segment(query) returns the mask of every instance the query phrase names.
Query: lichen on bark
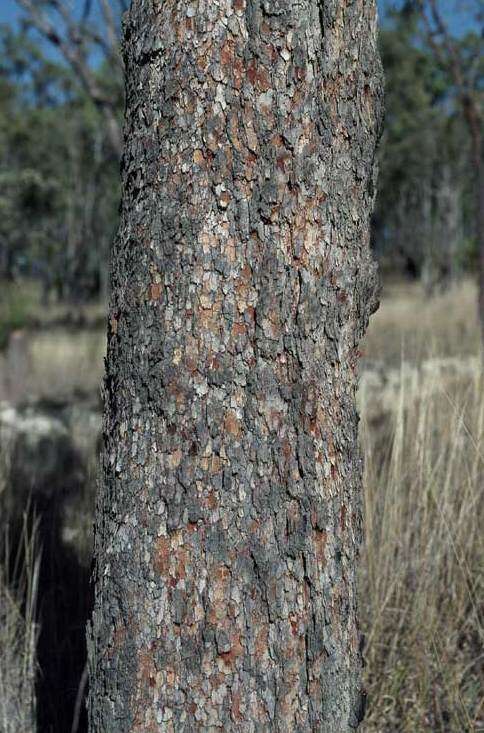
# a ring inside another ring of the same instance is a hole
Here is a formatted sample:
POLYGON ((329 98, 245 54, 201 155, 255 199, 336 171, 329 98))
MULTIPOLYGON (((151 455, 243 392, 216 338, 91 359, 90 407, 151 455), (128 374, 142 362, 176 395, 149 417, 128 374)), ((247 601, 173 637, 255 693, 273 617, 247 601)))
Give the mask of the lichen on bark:
POLYGON ((103 476, 98 497, 96 533, 96 602, 89 636, 91 673, 90 730, 96 733, 205 730, 346 732, 356 728, 363 712, 354 571, 361 534, 360 499, 361 467, 358 449, 355 398, 358 344, 376 304, 376 276, 369 249, 369 217, 374 199, 374 158, 381 113, 381 74, 376 48, 376 12, 373 0, 201 0, 190 2, 133 0, 124 28, 127 89, 121 222, 114 248, 105 387, 103 476))

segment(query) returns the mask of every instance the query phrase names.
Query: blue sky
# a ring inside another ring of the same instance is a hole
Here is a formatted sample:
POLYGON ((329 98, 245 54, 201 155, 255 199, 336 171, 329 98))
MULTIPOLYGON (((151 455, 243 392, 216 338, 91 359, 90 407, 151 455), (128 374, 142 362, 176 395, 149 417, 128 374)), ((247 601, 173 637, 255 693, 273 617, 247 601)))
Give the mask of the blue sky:
MULTIPOLYGON (((474 23, 466 23, 465 13, 459 12, 458 8, 463 5, 462 0, 439 0, 444 9, 447 21, 451 26, 454 26, 453 30, 461 32, 467 28, 471 27, 474 23)), ((15 0, 0 0, 0 23, 15 23, 20 14, 15 0)), ((380 13, 384 12, 385 8, 392 4, 392 0, 378 0, 378 4, 380 9, 380 13)), ((83 3, 82 0, 75 0, 74 4, 78 7, 82 7, 83 3)))

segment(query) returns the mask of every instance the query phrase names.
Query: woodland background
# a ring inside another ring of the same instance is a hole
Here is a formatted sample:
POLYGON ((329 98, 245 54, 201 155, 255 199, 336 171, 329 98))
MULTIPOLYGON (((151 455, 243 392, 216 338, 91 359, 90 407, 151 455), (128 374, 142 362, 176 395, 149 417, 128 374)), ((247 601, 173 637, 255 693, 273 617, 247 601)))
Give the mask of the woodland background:
MULTIPOLYGON (((481 135, 484 58, 482 52, 483 9, 481 2, 381 2, 380 48, 386 75, 386 121, 379 153, 380 176, 371 241, 382 275, 382 303, 362 347, 360 400, 362 449, 365 457, 365 507, 366 539, 361 562, 361 601, 369 708, 365 725, 367 731, 484 731, 483 673, 483 568, 484 405, 475 277, 478 266, 476 171, 463 99, 467 94, 478 110, 481 135)), ((110 247, 117 227, 123 98, 123 69, 118 42, 124 1, 3 0, 0 15, 0 524, 4 538, 0 574, 0 731, 85 731, 85 624, 90 608, 91 529, 100 433, 100 386, 103 364, 110 247)))

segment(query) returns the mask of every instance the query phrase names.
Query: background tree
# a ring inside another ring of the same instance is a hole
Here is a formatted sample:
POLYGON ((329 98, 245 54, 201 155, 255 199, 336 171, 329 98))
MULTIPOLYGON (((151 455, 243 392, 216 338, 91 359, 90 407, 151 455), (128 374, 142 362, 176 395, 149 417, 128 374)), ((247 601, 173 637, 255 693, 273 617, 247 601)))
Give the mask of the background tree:
MULTIPOLYGON (((115 11, 109 0, 99 0, 98 4, 89 0, 83 0, 81 13, 76 14, 74 5, 69 4, 63 0, 16 0, 26 13, 26 22, 31 25, 49 42, 56 48, 82 85, 85 92, 103 116, 107 136, 113 153, 119 159, 122 148, 122 137, 118 111, 118 94, 101 83, 89 59, 93 53, 100 54, 106 66, 116 73, 118 82, 121 82, 123 70, 118 41, 120 16, 115 11), (94 22, 92 16, 94 4, 98 7, 102 22, 94 22)), ((119 11, 126 10, 126 1, 118 0, 119 11)))
MULTIPOLYGON (((479 270, 478 278, 479 286, 479 309, 482 333, 484 337, 484 166, 482 140, 483 128, 483 117, 482 113, 484 72, 482 35, 469 34, 463 39, 457 39, 446 22, 440 5, 434 0, 414 0, 413 4, 419 11, 427 43, 432 50, 438 63, 452 81, 455 97, 460 106, 469 133, 471 146, 471 159, 474 175, 475 197, 474 201, 475 235, 477 243, 479 270)), ((481 29, 484 18, 484 12, 481 0, 473 0, 465 4, 465 12, 469 14, 473 13, 481 29)))
MULTIPOLYGON (((95 108, 71 71, 61 64, 48 58, 35 40, 23 32, 16 33, 4 28, 0 41, 1 54, 0 74, 3 102, 0 112, 0 169, 1 191, 0 244, 2 271, 6 279, 21 275, 35 277, 41 281, 44 303, 52 293, 63 299, 83 299, 106 290, 106 273, 110 241, 116 226, 118 202, 118 164, 111 154, 110 144, 95 108)), ((116 88, 116 82, 111 83, 109 69, 101 67, 96 73, 104 87, 116 88)))
POLYGON ((106 384, 104 478, 98 497, 96 553, 96 600, 91 633, 90 730, 112 732, 175 729, 348 731, 357 727, 363 712, 355 590, 355 567, 360 537, 360 467, 355 404, 357 345, 376 304, 374 267, 369 251, 369 218, 374 196, 374 160, 380 120, 381 77, 376 44, 376 15, 374 2, 253 2, 152 4, 134 0, 125 27, 127 102, 121 223, 114 251, 106 384))
MULTIPOLYGON (((468 135, 459 105, 455 106, 455 89, 452 80, 439 63, 428 45, 422 44, 418 14, 413 8, 405 7, 388 14, 379 40, 386 77, 386 109, 385 130, 380 155, 380 188, 374 220, 375 247, 382 262, 389 261, 394 272, 396 261, 411 274, 421 278, 430 292, 437 285, 442 285, 464 267, 475 265, 468 243, 475 241, 472 212, 473 206, 474 175, 468 164, 470 151, 468 135)), ((468 41, 467 37, 460 40, 464 46, 468 41)))

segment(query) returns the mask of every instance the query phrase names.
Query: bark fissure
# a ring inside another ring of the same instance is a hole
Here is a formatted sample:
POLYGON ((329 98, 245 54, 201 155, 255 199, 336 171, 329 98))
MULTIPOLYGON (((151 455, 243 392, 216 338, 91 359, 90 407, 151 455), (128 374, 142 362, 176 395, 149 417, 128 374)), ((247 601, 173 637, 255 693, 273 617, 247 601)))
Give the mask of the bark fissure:
POLYGON ((375 276, 368 243, 374 151, 380 102, 380 73, 375 47, 374 3, 325 1, 301 1, 225 0, 182 4, 134 0, 126 24, 127 111, 121 223, 114 250, 106 383, 104 468, 99 494, 96 540, 96 602, 92 626, 90 719, 93 732, 218 730, 348 731, 356 727, 361 706, 359 640, 356 620, 355 565, 360 537, 360 479, 355 402, 357 346, 374 305, 375 276))

